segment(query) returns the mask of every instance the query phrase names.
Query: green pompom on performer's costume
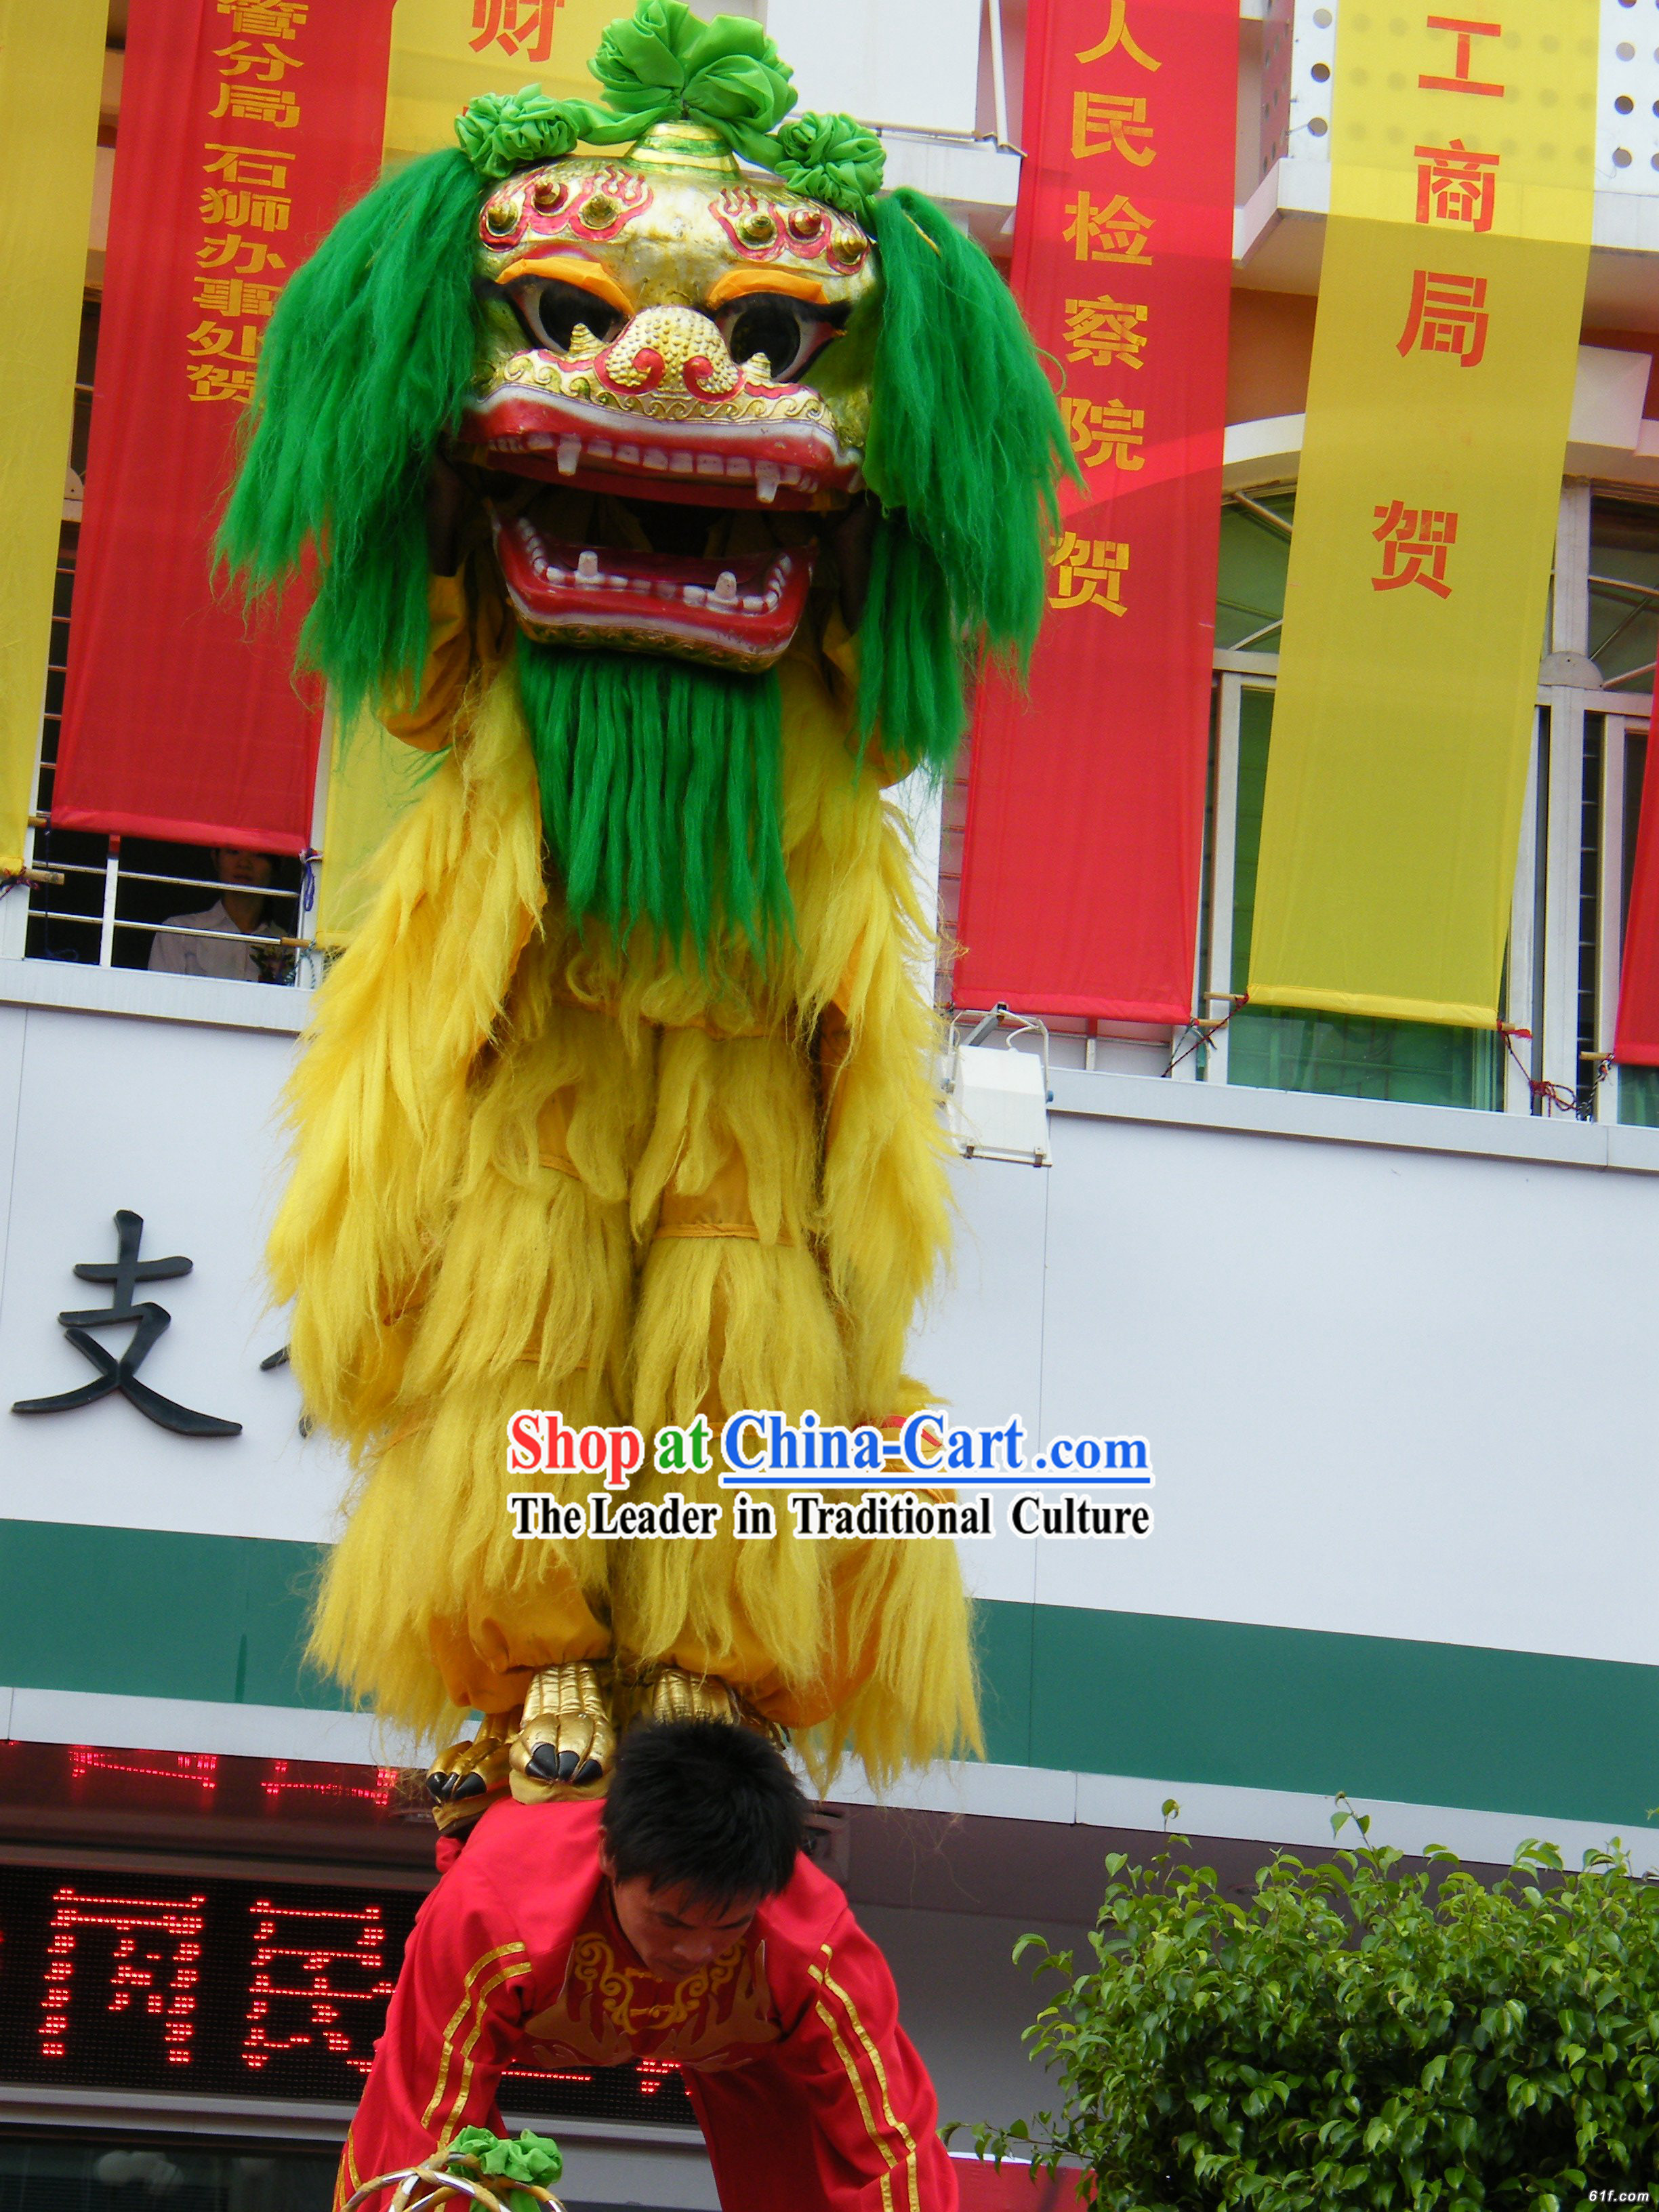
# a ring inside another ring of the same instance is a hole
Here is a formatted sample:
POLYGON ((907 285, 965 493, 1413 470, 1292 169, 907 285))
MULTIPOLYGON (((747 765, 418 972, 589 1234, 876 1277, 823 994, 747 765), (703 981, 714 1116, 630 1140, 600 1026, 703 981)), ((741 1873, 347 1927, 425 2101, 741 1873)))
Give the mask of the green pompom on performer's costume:
MULTIPOLYGON (((847 117, 792 112, 792 76, 757 25, 644 0, 595 57, 596 100, 485 96, 459 121, 459 149, 416 161, 349 212, 282 294, 262 360, 249 447, 221 545, 252 592, 280 588, 315 561, 302 647, 347 720, 368 708, 434 764, 380 859, 378 902, 327 979, 292 1097, 296 1164, 271 1249, 309 1414, 353 1453, 357 1482, 319 1601, 313 1656, 388 1717, 437 1735, 471 1707, 484 1725, 433 1766, 440 1825, 459 1826, 505 1787, 526 1802, 604 1791, 617 1732, 634 1718, 704 1712, 793 1737, 817 1773, 853 1753, 877 1778, 979 1741, 967 1607, 949 1543, 734 1541, 727 1518, 710 1542, 515 1541, 507 1502, 506 1424, 519 1407, 557 1408, 568 1425, 633 1423, 647 1440, 635 1494, 720 1500, 719 1467, 653 1473, 653 1435, 750 1407, 891 1428, 930 1401, 903 1366, 906 1336, 946 1247, 946 1194, 932 1073, 936 1022, 914 978, 924 939, 902 821, 880 794, 910 771, 946 772, 983 667, 1020 671, 1036 633, 1065 438, 1055 404, 1009 292, 978 247, 916 192, 882 193, 880 142, 847 117)), ((578 1499, 592 1484, 575 1469, 538 1479, 578 1499)))

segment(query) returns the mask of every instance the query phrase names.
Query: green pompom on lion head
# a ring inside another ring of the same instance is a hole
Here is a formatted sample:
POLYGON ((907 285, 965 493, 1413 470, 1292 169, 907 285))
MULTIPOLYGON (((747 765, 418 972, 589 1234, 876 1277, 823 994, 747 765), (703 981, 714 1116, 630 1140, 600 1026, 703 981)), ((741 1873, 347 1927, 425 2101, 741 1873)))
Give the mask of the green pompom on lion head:
POLYGON ((877 136, 845 114, 822 115, 805 111, 784 122, 775 132, 776 171, 793 189, 826 203, 869 227, 873 200, 881 189, 884 171, 884 149, 877 136))
POLYGON ((535 84, 528 84, 514 94, 483 94, 473 99, 455 122, 455 135, 461 149, 481 180, 493 183, 535 163, 563 158, 574 149, 579 137, 578 119, 572 117, 568 104, 552 100, 535 84))

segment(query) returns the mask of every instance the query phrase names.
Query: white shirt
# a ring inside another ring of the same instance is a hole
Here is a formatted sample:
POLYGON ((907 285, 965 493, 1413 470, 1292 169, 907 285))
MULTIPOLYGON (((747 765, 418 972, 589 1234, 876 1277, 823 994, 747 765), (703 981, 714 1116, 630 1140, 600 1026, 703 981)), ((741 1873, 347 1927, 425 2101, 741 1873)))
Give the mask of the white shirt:
POLYGON ((221 899, 206 910, 169 916, 156 932, 148 964, 152 971, 249 981, 270 981, 267 969, 258 963, 250 939, 275 939, 282 934, 276 924, 262 919, 251 933, 241 932, 221 899), (216 942, 211 938, 167 934, 171 927, 210 932, 232 941, 216 942))

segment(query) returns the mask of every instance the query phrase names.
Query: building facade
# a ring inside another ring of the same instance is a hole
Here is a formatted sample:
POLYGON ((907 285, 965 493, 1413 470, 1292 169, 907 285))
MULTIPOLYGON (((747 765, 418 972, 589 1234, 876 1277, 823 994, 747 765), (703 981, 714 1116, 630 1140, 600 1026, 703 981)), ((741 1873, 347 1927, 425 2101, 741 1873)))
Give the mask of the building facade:
MULTIPOLYGON (((1327 1848, 1340 1795, 1373 1815, 1372 1839, 1501 1865, 1530 1836, 1577 1854, 1620 1836, 1638 1869, 1659 1869, 1659 1646, 1648 1595, 1656 1545, 1653 1249, 1659 1242, 1659 1077, 1610 1060, 1659 629, 1659 19, 1634 0, 1602 7, 1595 231, 1508 951, 1504 1029, 1494 1031, 1245 1006, 1256 862, 1330 176, 1323 112, 1339 3, 1242 0, 1231 310, 1208 798, 1193 1021, 1165 1026, 955 1006, 945 958, 959 1238, 913 1362, 963 1424, 1024 1423, 1033 1452, 1066 1435, 1144 1436, 1155 1474, 1149 1534, 1089 1540, 1012 1529, 960 1547, 980 1610, 988 1758, 913 1778, 884 1805, 851 1776, 823 1810, 817 1845, 889 1953, 947 2118, 1005 2119, 1044 2101, 1017 2040, 1037 2000, 1007 1954, 1025 1928, 1076 1932, 1092 1920, 1108 1849, 1147 1856, 1170 1825, 1238 1883, 1275 1847, 1327 1848)), ((201 912, 219 886, 203 852, 50 826, 120 88, 124 8, 112 14, 40 781, 27 868, 0 898, 0 1404, 106 1387, 88 1403, 4 1419, 0 1534, 0 2203, 77 2190, 200 2187, 240 2205, 319 2203, 408 1916, 430 1876, 429 1831, 397 1779, 410 1755, 303 1665, 304 1611, 349 1472, 301 1424, 258 1258, 284 1153, 278 1103, 315 981, 309 866, 284 866, 266 888, 285 953, 264 981, 153 967, 159 923, 201 912), (137 1280, 171 1322, 114 1380, 60 1316, 131 1298, 137 1280), (118 1386, 137 1381, 191 1417, 163 1426, 118 1386)), ((851 0, 834 12, 770 0, 766 21, 814 99, 881 125, 892 180, 917 183, 1002 257, 1014 238, 1025 24, 1019 0, 851 0)), ((506 2108, 564 2141, 574 2203, 713 2207, 712 2179, 672 2080, 522 2083, 506 2108)), ((956 926, 972 751, 941 801, 907 790, 922 878, 948 948, 956 926)))

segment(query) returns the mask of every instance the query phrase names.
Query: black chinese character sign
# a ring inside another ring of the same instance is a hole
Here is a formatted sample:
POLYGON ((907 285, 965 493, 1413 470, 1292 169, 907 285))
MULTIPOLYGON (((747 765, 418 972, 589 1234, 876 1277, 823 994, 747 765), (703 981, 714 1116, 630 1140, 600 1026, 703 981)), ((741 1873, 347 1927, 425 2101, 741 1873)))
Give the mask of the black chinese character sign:
POLYGON ((10 1410, 22 1415, 74 1411, 118 1392, 154 1423, 181 1435, 222 1437, 240 1434, 242 1424, 189 1409, 139 1381, 137 1370, 172 1321, 171 1313, 153 1300, 135 1301, 137 1285, 186 1276, 194 1264, 182 1255, 143 1261, 138 1258, 144 1224, 141 1216, 125 1209, 115 1213, 118 1254, 113 1262, 76 1262, 72 1271, 79 1279, 111 1285, 111 1302, 106 1308, 61 1311, 57 1317, 69 1340, 97 1370, 94 1379, 76 1389, 52 1395, 15 1401, 10 1410), (127 1349, 117 1358, 90 1331, 118 1323, 135 1324, 127 1349))

